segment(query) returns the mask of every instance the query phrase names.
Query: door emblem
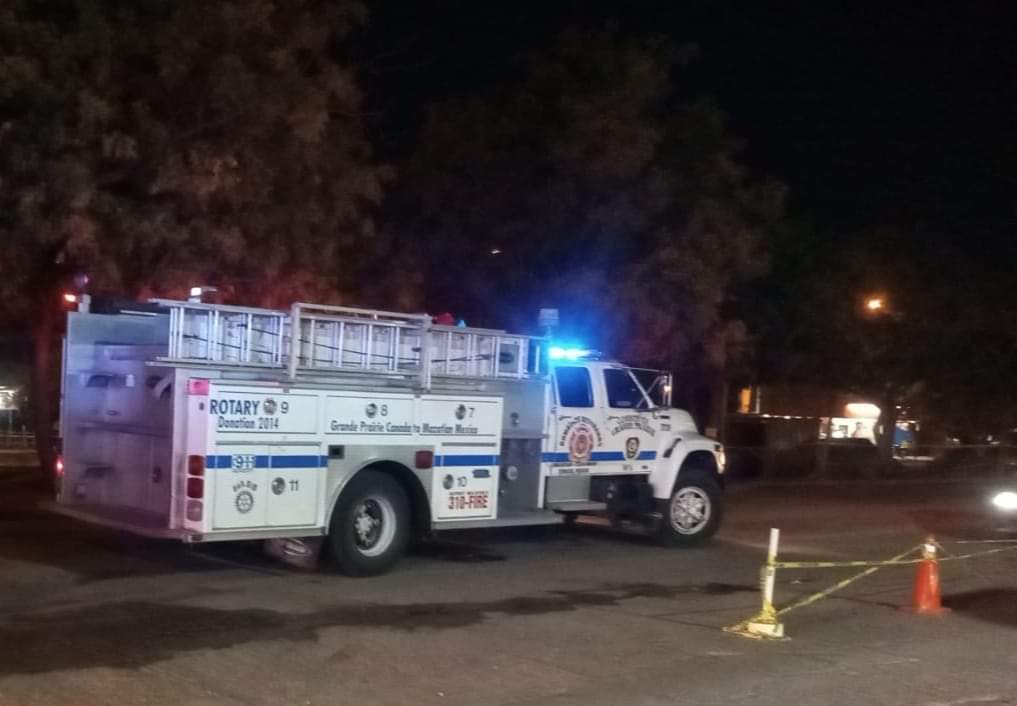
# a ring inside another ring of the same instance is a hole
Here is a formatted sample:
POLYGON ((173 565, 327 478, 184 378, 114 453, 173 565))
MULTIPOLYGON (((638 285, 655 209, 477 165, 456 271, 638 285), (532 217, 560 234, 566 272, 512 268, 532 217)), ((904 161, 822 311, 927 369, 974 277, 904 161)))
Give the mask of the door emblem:
POLYGON ((635 437, 631 437, 626 440, 625 447, 625 455, 626 459, 631 460, 635 459, 638 455, 639 449, 639 439, 635 437))
POLYGON ((594 443, 594 433, 592 428, 588 425, 584 423, 579 423, 574 426, 571 432, 568 442, 569 455, 570 459, 573 463, 587 463, 590 459, 594 443))

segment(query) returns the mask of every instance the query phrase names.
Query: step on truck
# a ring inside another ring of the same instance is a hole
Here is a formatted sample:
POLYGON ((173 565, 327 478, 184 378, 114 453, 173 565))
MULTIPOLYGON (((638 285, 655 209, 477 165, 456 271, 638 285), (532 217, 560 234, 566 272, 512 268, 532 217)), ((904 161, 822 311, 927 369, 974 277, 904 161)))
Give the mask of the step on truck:
POLYGON ((280 310, 169 300, 90 310, 87 301, 68 315, 63 362, 61 412, 62 455, 57 467, 55 510, 84 521, 189 543, 240 540, 288 541, 294 553, 325 544, 345 574, 374 575, 389 569, 413 538, 444 530, 563 523, 585 513, 643 523, 665 545, 693 546, 713 536, 722 518, 723 447, 699 433, 689 413, 670 407, 670 375, 601 360, 582 351, 555 347, 549 339, 471 327, 438 325, 431 316, 302 303, 280 310))

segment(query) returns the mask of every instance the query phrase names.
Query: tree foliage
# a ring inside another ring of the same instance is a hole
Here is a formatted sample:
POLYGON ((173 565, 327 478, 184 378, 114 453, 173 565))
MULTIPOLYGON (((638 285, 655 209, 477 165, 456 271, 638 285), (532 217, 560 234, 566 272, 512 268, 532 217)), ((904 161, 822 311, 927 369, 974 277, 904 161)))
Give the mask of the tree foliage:
POLYGON ((669 365, 721 327, 722 311, 731 283, 760 272, 766 264, 762 236, 780 213, 783 193, 777 184, 752 181, 738 161, 739 144, 730 134, 721 111, 710 101, 685 99, 675 84, 691 52, 660 39, 630 39, 612 31, 588 32, 566 31, 551 48, 529 58, 519 79, 476 96, 448 100, 433 106, 394 202, 399 210, 392 224, 408 253, 416 253, 429 277, 425 285, 429 304, 477 314, 473 301, 496 305, 515 326, 533 327, 538 307, 560 307, 567 330, 634 360, 669 365))
POLYGON ((53 379, 59 292, 78 272, 89 275, 91 292, 141 298, 153 295, 181 297, 192 284, 219 285, 225 298, 275 306, 302 298, 339 301, 368 281, 384 244, 372 224, 390 170, 373 159, 361 111, 362 100, 353 69, 340 59, 344 39, 366 14, 357 0, 61 0, 54 2, 11 0, 0 8, 0 277, 0 319, 31 328, 34 345, 33 381, 38 449, 45 465, 49 459, 48 435, 54 412, 48 392, 53 379))
POLYGON ((225 284, 260 302, 281 302, 300 296, 335 297, 351 289, 377 240, 369 211, 379 203, 387 170, 373 160, 361 116, 361 96, 352 69, 336 59, 338 44, 366 15, 360 3, 307 0, 204 2, 200 0, 67 0, 55 4, 16 0, 0 11, 0 230, 3 242, 0 283, 7 314, 21 319, 38 311, 39 299, 24 295, 73 270, 88 272, 95 289, 136 296, 181 294, 192 283, 225 284))

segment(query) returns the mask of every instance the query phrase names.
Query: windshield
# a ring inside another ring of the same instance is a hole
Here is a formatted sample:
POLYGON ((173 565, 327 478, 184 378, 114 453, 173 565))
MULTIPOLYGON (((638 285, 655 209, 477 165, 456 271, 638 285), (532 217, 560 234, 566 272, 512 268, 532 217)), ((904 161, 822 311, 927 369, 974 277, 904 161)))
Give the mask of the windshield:
POLYGON ((669 408, 671 404, 671 377, 669 373, 660 370, 637 368, 628 368, 629 372, 634 376, 652 402, 653 408, 669 408))
POLYGON ((640 385, 627 369, 613 368, 604 369, 604 378, 609 407, 627 409, 644 409, 648 407, 648 402, 640 385))

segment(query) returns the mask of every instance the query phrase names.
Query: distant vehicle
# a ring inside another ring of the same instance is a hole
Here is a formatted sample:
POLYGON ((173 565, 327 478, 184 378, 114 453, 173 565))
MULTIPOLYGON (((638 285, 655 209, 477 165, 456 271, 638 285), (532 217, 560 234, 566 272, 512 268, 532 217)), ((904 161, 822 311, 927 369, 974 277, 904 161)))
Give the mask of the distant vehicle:
POLYGON ((1017 531, 1017 481, 1009 487, 997 489, 991 496, 992 517, 993 523, 997 529, 1007 531, 1017 531))
POLYGON ((294 538, 292 552, 310 551, 307 538, 326 539, 342 570, 352 575, 377 575, 392 566, 413 536, 439 530, 559 523, 587 512, 646 522, 664 544, 684 546, 700 544, 714 534, 721 520, 724 453, 721 445, 700 434, 688 413, 670 407, 670 376, 595 359, 587 350, 554 346, 548 339, 434 322, 431 316, 298 303, 288 311, 156 299, 101 314, 84 310, 69 314, 64 358, 61 427, 63 446, 55 510, 73 517, 142 534, 191 542, 294 538))

